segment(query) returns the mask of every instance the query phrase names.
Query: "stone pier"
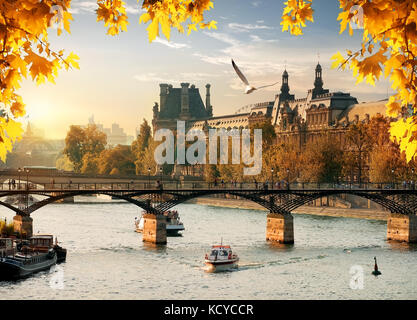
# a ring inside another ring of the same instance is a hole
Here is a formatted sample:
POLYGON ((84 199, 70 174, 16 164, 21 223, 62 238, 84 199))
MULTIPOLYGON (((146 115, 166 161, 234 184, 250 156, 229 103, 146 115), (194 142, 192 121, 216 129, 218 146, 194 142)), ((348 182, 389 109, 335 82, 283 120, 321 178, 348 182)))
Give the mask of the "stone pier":
POLYGON ((387 240, 391 240, 412 243, 417 243, 417 215, 390 214, 387 221, 387 240))
POLYGON ((269 241, 274 241, 279 243, 288 244, 293 244, 294 242, 293 216, 289 214, 286 215, 280 214, 271 213, 267 215, 266 240, 269 241))
POLYGON ((27 238, 32 237, 33 233, 33 219, 29 216, 25 216, 17 215, 13 217, 14 229, 14 231, 19 233, 23 238, 27 238))
POLYGON ((166 244, 167 242, 166 222, 166 218, 162 215, 149 214, 145 214, 143 218, 144 218, 144 225, 142 233, 142 238, 144 242, 156 244, 166 244))

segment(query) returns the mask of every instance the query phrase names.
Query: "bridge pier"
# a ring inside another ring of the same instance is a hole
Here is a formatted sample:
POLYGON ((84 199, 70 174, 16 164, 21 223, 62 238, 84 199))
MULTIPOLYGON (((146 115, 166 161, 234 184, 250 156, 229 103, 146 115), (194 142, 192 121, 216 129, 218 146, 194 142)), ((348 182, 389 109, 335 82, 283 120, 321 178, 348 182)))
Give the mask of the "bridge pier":
POLYGON ((33 219, 29 216, 28 216, 17 215, 13 217, 14 229, 14 231, 19 233, 23 238, 27 238, 32 237, 33 233, 33 219))
POLYGON ((144 218, 144 225, 142 233, 142 238, 144 242, 155 244, 167 244, 166 220, 165 216, 160 215, 150 214, 145 214, 143 218, 144 218))
POLYGON ((281 214, 271 213, 267 215, 266 240, 269 241, 274 241, 279 243, 288 244, 293 244, 294 242, 293 216, 290 214, 281 214))
POLYGON ((387 225, 387 240, 391 240, 412 243, 417 243, 417 216, 415 215, 394 214, 390 214, 388 218, 387 225))

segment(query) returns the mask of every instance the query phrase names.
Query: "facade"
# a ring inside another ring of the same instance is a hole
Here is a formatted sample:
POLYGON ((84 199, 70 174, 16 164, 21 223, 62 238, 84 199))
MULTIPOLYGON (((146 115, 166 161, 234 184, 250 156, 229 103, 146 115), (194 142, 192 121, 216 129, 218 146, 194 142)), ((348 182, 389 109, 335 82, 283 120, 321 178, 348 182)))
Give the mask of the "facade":
MULTIPOLYGON (((324 88, 323 73, 322 67, 319 63, 315 68, 313 85, 312 89, 307 89, 305 97, 297 98, 290 92, 289 73, 285 70, 282 76, 282 85, 280 91, 273 101, 259 103, 242 108, 236 114, 213 117, 213 108, 210 102, 210 84, 206 85, 206 101, 205 106, 199 92, 199 89, 186 83, 182 83, 180 88, 175 88, 171 85, 161 83, 160 104, 155 103, 153 110, 153 131, 163 128, 176 130, 177 120, 182 120, 186 122, 186 131, 193 129, 205 130, 210 129, 248 129, 253 123, 270 122, 274 126, 277 136, 277 143, 290 142, 296 143, 301 147, 307 143, 313 143, 317 137, 326 133, 330 133, 343 144, 344 140, 344 134, 351 123, 368 122, 370 118, 378 114, 385 114, 385 106, 387 99, 375 102, 361 103, 349 93, 333 92, 324 88)), ((180 174, 180 170, 176 170, 175 174, 180 174)))
MULTIPOLYGON (((351 124, 362 122, 369 122, 370 118, 378 114, 385 114, 385 105, 388 100, 383 100, 375 102, 358 103, 357 99, 348 93, 338 92, 330 92, 330 90, 323 88, 322 67, 318 64, 315 70, 314 88, 307 91, 306 97, 302 98, 295 98, 295 96, 289 94, 288 86, 282 86, 281 93, 277 96, 272 114, 272 124, 274 125, 277 136, 277 143, 290 142, 296 143, 301 147, 307 143, 313 143, 318 136, 329 133, 343 145, 344 143, 344 133, 351 124)), ((288 83, 288 74, 284 72, 283 79, 283 83, 288 83)))

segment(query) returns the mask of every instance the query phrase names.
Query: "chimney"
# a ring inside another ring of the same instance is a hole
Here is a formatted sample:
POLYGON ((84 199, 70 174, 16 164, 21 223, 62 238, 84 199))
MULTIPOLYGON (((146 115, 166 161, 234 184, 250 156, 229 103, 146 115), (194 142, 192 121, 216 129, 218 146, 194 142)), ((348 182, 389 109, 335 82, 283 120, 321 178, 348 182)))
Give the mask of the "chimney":
POLYGON ((189 83, 181 83, 181 114, 185 115, 189 115, 189 83))
POLYGON ((211 105, 210 96, 210 90, 211 86, 212 85, 208 84, 206 86, 206 107, 207 111, 209 109, 211 105))
POLYGON ((168 93, 168 84, 160 84, 160 112, 162 113, 164 110, 166 106, 167 97, 168 93))

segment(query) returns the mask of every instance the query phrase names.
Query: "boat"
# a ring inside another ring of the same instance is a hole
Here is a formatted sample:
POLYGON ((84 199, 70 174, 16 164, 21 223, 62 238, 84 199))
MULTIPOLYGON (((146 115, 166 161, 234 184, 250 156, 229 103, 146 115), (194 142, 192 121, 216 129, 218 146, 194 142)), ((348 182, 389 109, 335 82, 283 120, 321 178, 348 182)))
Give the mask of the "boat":
MULTIPOLYGON (((166 219, 166 226, 167 236, 175 236, 179 234, 179 232, 185 230, 185 228, 178 214, 178 211, 174 210, 173 211, 169 210, 171 211, 167 211, 163 214, 166 219)), ((135 231, 139 233, 143 232, 144 220, 144 216, 145 212, 143 212, 141 218, 139 219, 135 218, 135 231)))
POLYGON ((45 234, 37 234, 30 238, 29 246, 34 250, 36 251, 40 251, 44 252, 48 250, 52 249, 56 252, 57 256, 57 263, 65 262, 67 253, 66 249, 58 245, 58 240, 59 239, 55 238, 55 243, 53 243, 53 235, 45 234))
POLYGON ((0 280, 15 280, 27 277, 39 271, 47 270, 57 262, 57 254, 55 250, 51 248, 43 246, 35 247, 37 246, 31 246, 31 242, 25 240, 18 243, 19 246, 13 246, 13 240, 10 238, 2 238, 0 241, 0 280))
POLYGON ((205 264, 208 268, 208 271, 216 272, 227 271, 234 269, 238 267, 237 263, 238 263, 239 259, 238 255, 234 254, 230 246, 221 244, 222 245, 213 245, 210 252, 206 253, 205 260, 205 264))

